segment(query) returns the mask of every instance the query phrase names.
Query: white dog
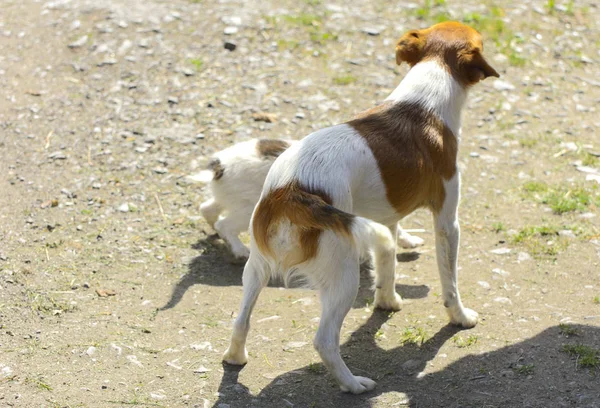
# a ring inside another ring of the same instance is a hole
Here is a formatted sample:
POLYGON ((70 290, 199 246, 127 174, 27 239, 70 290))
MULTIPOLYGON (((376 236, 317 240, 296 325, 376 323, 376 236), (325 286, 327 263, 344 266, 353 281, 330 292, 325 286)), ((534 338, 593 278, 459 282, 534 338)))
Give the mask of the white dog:
POLYGON ((478 313, 463 306, 457 286, 457 268, 459 229, 457 214, 460 182, 457 161, 461 116, 469 88, 484 78, 499 75, 484 59, 481 35, 475 30, 458 22, 443 22, 427 29, 410 31, 401 37, 396 47, 396 62, 407 62, 411 68, 404 79, 383 104, 348 122, 314 132, 282 153, 271 167, 251 221, 251 250, 243 275, 243 297, 239 314, 234 323, 231 342, 223 357, 226 363, 241 365, 247 362, 246 342, 251 313, 261 289, 266 285, 272 273, 289 279, 291 275, 300 275, 320 290, 322 313, 314 344, 324 363, 344 391, 360 393, 374 388, 375 382, 368 378, 353 375, 341 358, 339 344, 341 325, 355 298, 359 283, 359 256, 370 248, 373 252, 376 278, 375 305, 383 309, 399 310, 402 299, 395 292, 395 233, 397 221, 417 208, 426 207, 432 210, 436 235, 436 248, 444 305, 452 323, 468 328, 477 324, 478 313))
MULTIPOLYGON (((212 197, 201 205, 201 212, 206 220, 230 246, 233 254, 236 258, 248 258, 249 251, 239 238, 239 234, 247 230, 253 210, 260 197, 264 181, 271 166, 277 157, 296 142, 292 141, 273 139, 254 139, 238 143, 214 154, 209 164, 209 169, 188 178, 194 181, 208 183, 212 197)), ((405 248, 414 248, 423 244, 423 239, 408 233, 399 226, 398 231, 399 244, 405 248)))

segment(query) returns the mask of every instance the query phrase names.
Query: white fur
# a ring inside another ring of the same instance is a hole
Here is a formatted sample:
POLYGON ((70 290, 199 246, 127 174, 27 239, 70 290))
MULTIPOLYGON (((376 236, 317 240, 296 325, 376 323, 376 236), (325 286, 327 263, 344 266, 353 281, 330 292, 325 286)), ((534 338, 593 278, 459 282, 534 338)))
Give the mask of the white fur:
MULTIPOLYGON (((262 195, 266 196, 271 190, 295 181, 309 188, 324 191, 332 200, 335 208, 358 215, 351 228, 355 244, 331 231, 325 230, 321 235, 316 256, 302 264, 294 265, 293 269, 316 285, 320 292, 322 315, 314 343, 324 363, 339 383, 342 390, 357 393, 372 389, 376 384, 370 379, 353 375, 340 356, 339 343, 341 325, 357 293, 359 277, 359 257, 369 249, 374 253, 376 282, 375 306, 385 309, 399 310, 401 300, 395 289, 395 236, 397 221, 407 214, 398 214, 387 200, 386 191, 376 160, 363 137, 346 123, 317 131, 287 150, 275 161, 266 179, 262 195)), ((251 253, 244 270, 244 293, 240 312, 235 322, 230 346, 224 355, 224 360, 233 364, 245 364, 247 360, 245 345, 252 309, 259 293, 273 273, 289 273, 286 257, 300 246, 297 240, 298 228, 288 222, 281 222, 269 240, 272 257, 262 253, 256 245, 251 231, 251 253)), ((445 70, 434 62, 416 64, 389 98, 396 101, 413 101, 436 114, 452 129, 457 138, 460 125, 460 109, 464 103, 466 92, 445 70)), ((463 307, 458 293, 456 267, 459 233, 456 213, 459 194, 459 175, 445 183, 448 192, 442 210, 435 220, 437 252, 445 303, 452 321, 471 328, 476 322, 477 313, 463 307)))
MULTIPOLYGON (((272 164, 274 159, 259 157, 256 147, 257 139, 239 143, 217 153, 212 157, 220 159, 221 166, 225 169, 222 177, 218 180, 211 180, 209 186, 213 197, 201 205, 201 212, 207 221, 230 246, 235 258, 247 258, 250 250, 239 240, 239 234, 247 230, 253 209, 258 201, 264 180, 272 164)), ((192 179, 202 179, 202 177, 192 177, 192 179)))
POLYGON ((460 136, 461 120, 461 111, 466 101, 467 91, 451 75, 446 68, 440 66, 437 61, 431 60, 416 64, 407 74, 401 83, 386 100, 397 101, 408 101, 417 103, 435 113, 458 138, 460 136))
MULTIPOLYGON (((244 142, 238 143, 213 155, 213 159, 218 157, 224 170, 223 177, 218 180, 213 180, 213 172, 209 170, 204 170, 197 174, 188 177, 189 180, 202 183, 208 183, 211 194, 211 198, 201 204, 201 212, 207 221, 231 247, 233 255, 237 258, 248 258, 249 249, 239 240, 239 234, 247 230, 253 210, 260 196, 264 181, 275 157, 260 157, 256 148, 257 138, 244 142)), ((414 248, 423 244, 423 240, 408 233, 398 226, 399 242, 403 248, 414 248)), ((292 145, 291 150, 295 142, 286 141, 292 145)), ((365 192, 370 195, 370 190, 365 192)))

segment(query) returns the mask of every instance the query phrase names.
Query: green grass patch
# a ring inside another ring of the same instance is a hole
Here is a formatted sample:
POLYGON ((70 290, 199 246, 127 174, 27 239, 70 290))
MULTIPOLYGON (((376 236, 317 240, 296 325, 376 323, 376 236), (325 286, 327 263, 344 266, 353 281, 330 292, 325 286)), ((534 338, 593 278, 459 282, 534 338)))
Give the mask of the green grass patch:
POLYGON ((198 58, 194 58, 196 59, 191 59, 190 58, 189 63, 193 65, 197 71, 200 71, 202 69, 203 65, 204 64, 202 59, 198 58))
POLYGON ((563 185, 555 186, 550 186, 544 183, 535 181, 529 181, 522 186, 522 191, 525 197, 549 206, 555 214, 561 215, 565 213, 577 211, 584 211, 593 205, 600 206, 600 196, 598 193, 598 189, 595 185, 589 187, 580 185, 570 186, 563 185))
POLYGON ((337 85, 339 85, 343 86, 351 84, 357 81, 357 78, 353 76, 349 75, 344 75, 346 76, 340 76, 333 78, 333 82, 337 85))
POLYGON ((522 245, 531 253, 534 258, 539 259, 550 257, 554 258, 568 247, 570 241, 566 238, 559 236, 559 230, 572 230, 576 234, 580 231, 575 228, 565 226, 549 225, 541 225, 539 226, 527 226, 523 228, 517 233, 511 237, 512 243, 522 245))
POLYGON ((561 323, 559 326, 559 330, 561 334, 562 335, 566 337, 574 336, 578 335, 578 331, 573 327, 572 326, 567 324, 561 323))
POLYGON ((403 330, 401 337, 401 341, 403 345, 408 345, 406 344, 420 346, 428 339, 428 335, 424 329, 420 327, 408 327, 403 330))
POLYGON ((323 20, 321 16, 314 14, 303 13, 296 15, 286 15, 282 16, 283 20, 291 24, 297 25, 308 26, 318 26, 322 24, 323 20))
POLYGON ((500 232, 506 231, 506 226, 501 222, 494 222, 496 223, 492 223, 491 227, 493 232, 497 233, 501 233, 500 232))
POLYGON ((452 338, 452 340, 457 347, 460 348, 467 348, 477 343, 478 339, 478 336, 474 335, 469 335, 466 339, 461 336, 457 335, 452 338))
POLYGON ((593 299, 593 303, 599 305, 600 303, 600 296, 595 296, 593 299))
POLYGON ((576 358, 576 367, 579 367, 593 369, 600 369, 600 350, 591 347, 586 345, 580 344, 574 345, 565 345, 562 347, 562 351, 565 352, 571 356, 576 358))
POLYGON ((514 368, 513 369, 517 374, 525 376, 532 375, 534 372, 535 367, 534 364, 528 364, 524 365, 518 365, 514 368))

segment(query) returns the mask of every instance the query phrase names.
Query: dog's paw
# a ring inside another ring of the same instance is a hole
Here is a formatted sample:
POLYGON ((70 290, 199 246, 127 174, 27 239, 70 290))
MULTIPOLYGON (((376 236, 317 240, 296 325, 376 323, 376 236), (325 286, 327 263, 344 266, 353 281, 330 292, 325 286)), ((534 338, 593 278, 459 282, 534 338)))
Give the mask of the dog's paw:
POLYGON ((232 246, 232 253, 236 260, 243 261, 247 260, 250 254, 250 250, 245 246, 241 245, 242 246, 232 246))
POLYGON ((237 365, 241 366, 246 364, 248 360, 248 355, 246 349, 244 348, 240 350, 233 350, 231 346, 225 351, 223 357, 223 361, 229 364, 233 365, 237 365))
POLYGON ((408 249, 417 248, 415 247, 421 246, 424 244, 424 240, 421 238, 404 232, 398 236, 398 243, 399 243, 401 247, 408 249))
POLYGON ((471 328, 477 325, 478 319, 478 313, 471 309, 466 308, 462 308, 456 312, 452 312, 451 309, 447 309, 452 324, 460 326, 464 328, 471 328))
POLYGON ((353 376, 353 381, 350 381, 350 383, 345 385, 340 385, 341 390, 345 392, 349 392, 355 394, 360 394, 367 391, 373 390, 376 386, 376 382, 366 377, 357 376, 353 376))
POLYGON ((398 311, 401 309, 402 304, 402 300, 401 296, 395 293, 393 298, 388 297, 384 297, 379 294, 378 290, 375 297, 375 307, 379 309, 385 310, 398 311))

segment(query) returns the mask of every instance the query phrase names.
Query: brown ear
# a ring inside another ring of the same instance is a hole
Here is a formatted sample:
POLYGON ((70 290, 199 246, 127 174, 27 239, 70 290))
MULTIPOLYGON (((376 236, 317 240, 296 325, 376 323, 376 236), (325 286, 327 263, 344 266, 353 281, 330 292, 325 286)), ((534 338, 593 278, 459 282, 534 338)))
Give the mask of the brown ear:
POLYGON ((407 62, 411 67, 420 61, 423 55, 424 39, 420 32, 416 30, 412 30, 403 35, 398 41, 396 47, 396 62, 399 66, 403 62, 407 62))
POLYGON ((467 69, 467 75, 469 78, 470 82, 475 83, 489 77, 498 77, 500 76, 496 70, 492 67, 489 64, 485 59, 479 50, 475 50, 469 57, 466 63, 467 69))

